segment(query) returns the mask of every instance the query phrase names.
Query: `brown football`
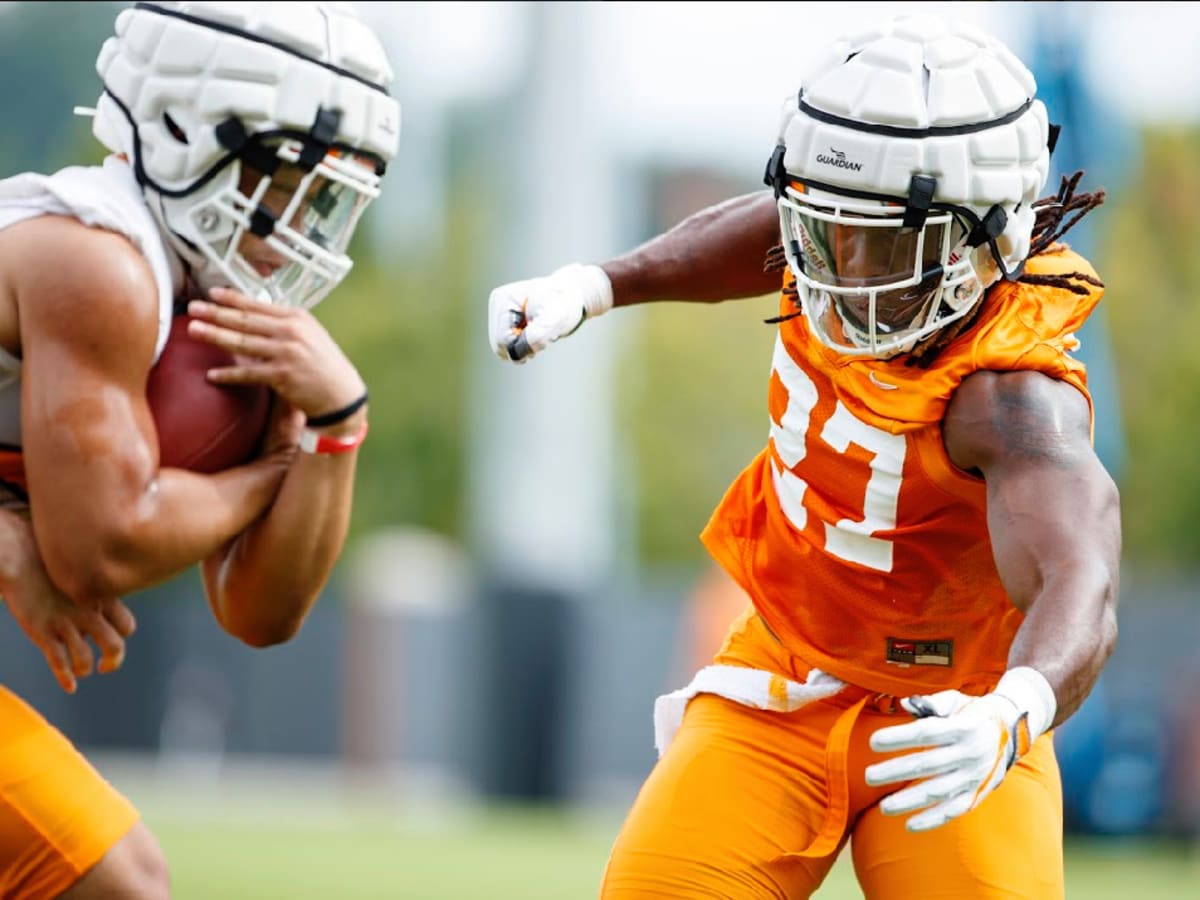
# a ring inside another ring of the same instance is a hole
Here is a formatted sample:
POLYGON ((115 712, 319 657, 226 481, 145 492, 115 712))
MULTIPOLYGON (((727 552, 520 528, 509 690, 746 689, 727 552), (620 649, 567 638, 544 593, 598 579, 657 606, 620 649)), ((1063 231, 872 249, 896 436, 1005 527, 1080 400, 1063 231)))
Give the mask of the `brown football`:
POLYGON ((160 465, 205 473, 216 472, 248 461, 258 449, 268 421, 271 393, 269 387, 254 385, 221 385, 210 382, 205 375, 209 368, 232 364, 233 356, 220 348, 193 338, 187 332, 188 315, 177 315, 173 320, 168 340, 160 357, 150 371, 147 386, 147 398, 157 429, 160 448, 160 465))

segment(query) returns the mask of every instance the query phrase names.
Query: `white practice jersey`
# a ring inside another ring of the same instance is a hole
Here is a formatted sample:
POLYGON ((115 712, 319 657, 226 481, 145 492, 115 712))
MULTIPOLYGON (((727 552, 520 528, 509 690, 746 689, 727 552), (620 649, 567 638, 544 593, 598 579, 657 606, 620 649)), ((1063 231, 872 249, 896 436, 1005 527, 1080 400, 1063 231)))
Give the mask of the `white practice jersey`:
MULTIPOLYGON (((142 192, 128 163, 112 155, 101 166, 67 167, 51 175, 25 173, 0 180, 0 230, 36 216, 49 214, 73 216, 85 224, 125 235, 145 255, 157 284, 159 325, 155 353, 157 360, 169 335, 174 299, 182 291, 182 270, 175 255, 164 243, 158 226, 146 205, 142 192)), ((20 357, 0 347, 0 445, 21 446, 20 411, 20 357)))

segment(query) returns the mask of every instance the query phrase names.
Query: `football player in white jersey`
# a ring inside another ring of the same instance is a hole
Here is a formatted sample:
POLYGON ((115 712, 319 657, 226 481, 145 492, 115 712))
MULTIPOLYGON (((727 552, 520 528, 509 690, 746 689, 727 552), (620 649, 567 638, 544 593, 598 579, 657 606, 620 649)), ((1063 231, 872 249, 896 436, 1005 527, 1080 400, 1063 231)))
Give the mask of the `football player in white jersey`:
MULTIPOLYGON (((222 628, 254 647, 280 643, 296 633, 327 580, 347 536, 357 452, 367 430, 367 394, 361 375, 310 311, 349 271, 348 242, 398 145, 399 107, 389 93, 392 72, 378 37, 343 3, 142 2, 122 11, 96 62, 103 85, 92 130, 112 153, 101 167, 71 167, 49 175, 29 173, 0 181, 0 373, 0 439, 7 448, 0 466, 9 502, 0 512, 0 588, 13 615, 46 653, 65 688, 92 669, 89 636, 101 647, 103 670, 118 666, 133 620, 119 599, 200 563, 209 604, 222 628), (234 363, 207 373, 213 383, 266 386, 274 394, 270 421, 264 418, 258 457, 209 475, 160 465, 158 436, 145 391, 177 315, 187 312, 189 337, 237 355, 234 363)), ((170 888, 163 855, 131 804, 102 779, 58 731, 9 691, 0 686, 0 896, 19 900, 166 897, 170 888)))

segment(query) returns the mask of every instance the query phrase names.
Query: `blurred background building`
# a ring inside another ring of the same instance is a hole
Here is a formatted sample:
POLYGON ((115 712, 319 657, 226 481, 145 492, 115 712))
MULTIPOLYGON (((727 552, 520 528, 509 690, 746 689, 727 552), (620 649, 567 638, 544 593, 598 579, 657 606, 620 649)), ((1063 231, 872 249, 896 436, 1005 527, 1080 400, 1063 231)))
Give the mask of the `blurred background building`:
MULTIPOLYGON (((615 312, 527 366, 503 366, 486 347, 486 295, 494 284, 622 252, 708 204, 759 188, 783 100, 804 75, 805 52, 847 27, 912 9, 958 16, 991 30, 1032 66, 1052 120, 1063 124, 1052 183, 1081 167, 1109 201, 1070 236, 1109 285, 1103 307, 1081 336, 1097 407, 1096 446, 1122 489, 1125 550, 1120 646, 1098 689, 1057 738, 1072 833, 1169 836, 1200 832, 1200 545, 1199 392, 1200 243, 1200 5, 1165 3, 411 3, 357 3, 390 46, 404 119, 400 154, 356 238, 352 276, 317 312, 360 367, 372 391, 372 435, 362 450, 352 540, 318 609, 292 644, 255 652, 222 635, 211 621, 194 572, 131 601, 141 625, 124 668, 65 697, 10 620, 0 618, 0 679, 129 782, 159 772, 215 788, 238 771, 334 771, 343 783, 385 784, 398 805, 512 801, 608 812, 618 820, 653 761, 652 698, 682 683, 713 648, 733 598, 713 575, 696 536, 728 483, 763 445, 774 298, 700 309, 678 304, 615 312)), ((100 148, 71 107, 96 99, 95 54, 122 3, 0 3, 0 83, 21 86, 5 93, 0 176, 100 160, 100 148)), ((451 896, 401 891, 377 896, 451 896)))

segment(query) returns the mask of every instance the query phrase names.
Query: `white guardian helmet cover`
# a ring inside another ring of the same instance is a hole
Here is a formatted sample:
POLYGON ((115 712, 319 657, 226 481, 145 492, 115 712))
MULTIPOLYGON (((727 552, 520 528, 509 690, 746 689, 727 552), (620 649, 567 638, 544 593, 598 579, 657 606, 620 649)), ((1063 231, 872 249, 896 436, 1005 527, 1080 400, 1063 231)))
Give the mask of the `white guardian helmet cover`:
POLYGON ((380 179, 397 150, 401 110, 388 91, 393 75, 381 43, 348 4, 307 2, 137 2, 117 15, 115 34, 103 44, 95 65, 104 85, 93 119, 93 133, 109 150, 126 155, 156 220, 201 290, 228 284, 253 297, 280 304, 311 307, 325 297, 353 265, 346 250, 363 208, 378 194, 380 179), (271 266, 246 259, 240 251, 247 236, 259 239, 275 261, 271 266), (297 180, 271 182, 284 163, 297 180), (268 196, 289 198, 269 208, 263 201, 268 196))
POLYGON ((794 277, 802 310, 814 334, 828 346, 846 355, 886 358, 908 351, 975 308, 987 286, 1002 278, 1015 280, 1022 272, 1035 220, 1034 204, 1046 182, 1057 126, 1050 126, 1032 74, 1003 44, 972 27, 923 16, 902 17, 879 29, 852 34, 836 41, 817 59, 799 92, 786 100, 779 135, 765 178, 777 197, 783 248, 794 277))

